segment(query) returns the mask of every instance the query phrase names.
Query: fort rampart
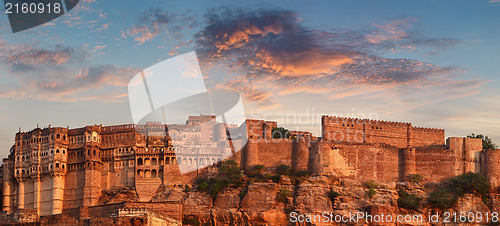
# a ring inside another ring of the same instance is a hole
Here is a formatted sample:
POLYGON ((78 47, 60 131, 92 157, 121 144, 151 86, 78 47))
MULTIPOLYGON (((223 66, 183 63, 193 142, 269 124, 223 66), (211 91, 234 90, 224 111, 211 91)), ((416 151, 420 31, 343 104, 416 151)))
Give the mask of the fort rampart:
MULTIPOLYGON (((410 123, 392 122, 323 116, 321 137, 315 137, 305 131, 290 131, 290 138, 276 133, 277 123, 263 120, 247 120, 239 127, 225 125, 215 122, 215 116, 197 116, 189 118, 185 125, 163 125, 159 124, 106 126, 96 125, 73 129, 56 127, 37 128, 27 132, 17 132, 9 157, 4 159, 1 171, 2 210, 10 214, 19 210, 28 209, 35 211, 37 215, 44 216, 64 213, 82 217, 91 215, 107 208, 156 208, 143 203, 150 202, 160 186, 173 186, 193 183, 197 176, 213 165, 230 156, 245 170, 256 165, 262 165, 271 170, 281 165, 287 165, 296 170, 307 170, 313 175, 323 175, 347 178, 363 181, 373 180, 383 182, 408 180, 410 174, 421 174, 427 182, 436 182, 466 172, 479 172, 484 174, 493 187, 500 187, 500 150, 482 150, 482 139, 451 137, 445 140, 445 130, 415 127, 410 123), (130 188, 136 192, 138 202, 115 206, 105 205, 99 201, 103 191, 118 188, 130 188), (190 172, 181 174, 182 167, 189 167, 190 172), (184 142, 185 137, 193 139, 184 142), (241 150, 234 148, 243 145, 241 150)), ((175 208, 166 203, 164 210, 175 208)))

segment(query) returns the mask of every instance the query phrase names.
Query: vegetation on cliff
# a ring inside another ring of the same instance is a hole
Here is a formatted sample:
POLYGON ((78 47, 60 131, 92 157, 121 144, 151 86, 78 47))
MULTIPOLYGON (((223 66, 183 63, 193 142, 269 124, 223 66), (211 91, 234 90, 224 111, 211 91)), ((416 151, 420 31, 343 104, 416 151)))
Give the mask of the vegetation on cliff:
POLYGON ((428 200, 431 206, 442 209, 442 210, 450 208, 456 203, 458 198, 468 193, 475 194, 481 197, 484 203, 487 204, 489 194, 490 186, 486 178, 482 174, 476 173, 467 173, 451 178, 443 184, 444 186, 430 193, 428 200))
POLYGON ((216 177, 208 178, 199 178, 196 183, 197 183, 197 189, 201 191, 205 191, 213 197, 216 197, 224 188, 231 187, 241 187, 244 183, 243 176, 240 168, 237 163, 233 160, 230 160, 219 163, 218 173, 216 177))

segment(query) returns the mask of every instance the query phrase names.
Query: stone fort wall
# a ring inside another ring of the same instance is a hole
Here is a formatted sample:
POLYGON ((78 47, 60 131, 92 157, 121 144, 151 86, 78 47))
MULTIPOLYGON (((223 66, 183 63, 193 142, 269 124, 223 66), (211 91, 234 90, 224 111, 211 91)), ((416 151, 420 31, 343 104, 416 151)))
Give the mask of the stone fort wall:
POLYGON ((400 148, 404 148, 408 146, 419 146, 442 145, 444 144, 445 136, 445 131, 442 129, 438 129, 414 127, 409 123, 395 122, 375 120, 348 118, 342 117, 322 116, 322 138, 326 140, 335 141, 345 141, 359 143, 383 143, 392 145, 400 148))
MULTIPOLYGON (((18 209, 35 209, 40 216, 64 213, 81 216, 86 216, 99 209, 107 209, 106 205, 100 207, 99 198, 103 190, 122 187, 135 188, 139 202, 149 202, 160 185, 180 185, 192 183, 197 175, 196 171, 184 174, 179 172, 179 165, 192 165, 203 161, 210 166, 222 160, 220 156, 193 152, 179 154, 171 144, 172 140, 166 134, 166 125, 153 124, 145 126, 130 125, 110 126, 97 125, 74 129, 60 128, 40 128, 16 134, 15 143, 8 158, 3 160, 2 175, 3 211, 10 213, 18 209)), ((452 137, 444 140, 444 130, 414 127, 409 123, 390 122, 323 116, 322 121, 322 137, 317 138, 304 131, 294 131, 293 138, 273 138, 273 129, 277 127, 277 123, 263 120, 248 120, 237 130, 248 139, 243 149, 232 156, 245 170, 256 165, 263 165, 270 170, 282 164, 291 166, 294 170, 308 170, 314 175, 328 175, 364 181, 373 180, 383 182, 408 180, 410 173, 423 175, 425 181, 439 181, 466 172, 482 172, 494 187, 500 186, 500 151, 482 150, 482 139, 452 137)), ((215 137, 224 137, 224 131, 214 131, 215 137)), ((226 128, 219 124, 213 128, 226 128)), ((233 137, 235 142, 242 137, 233 137)))

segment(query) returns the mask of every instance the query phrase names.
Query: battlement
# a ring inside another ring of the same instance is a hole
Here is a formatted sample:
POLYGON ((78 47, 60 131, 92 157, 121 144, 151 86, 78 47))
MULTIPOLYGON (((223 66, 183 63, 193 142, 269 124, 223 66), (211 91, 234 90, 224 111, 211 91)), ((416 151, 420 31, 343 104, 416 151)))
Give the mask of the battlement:
POLYGON ((418 127, 413 127, 411 123, 379 120, 362 119, 345 117, 331 116, 322 116, 322 138, 325 140, 344 141, 368 143, 382 143, 394 145, 400 148, 404 148, 413 145, 417 146, 440 145, 444 144, 445 131, 441 129, 418 127))
POLYGON ((434 133, 443 133, 446 131, 443 129, 436 128, 420 127, 412 127, 412 130, 415 131, 420 131, 434 133))
POLYGON ((137 125, 133 124, 126 124, 124 125, 104 126, 101 129, 101 133, 110 133, 123 132, 127 132, 134 131, 137 129, 137 125))

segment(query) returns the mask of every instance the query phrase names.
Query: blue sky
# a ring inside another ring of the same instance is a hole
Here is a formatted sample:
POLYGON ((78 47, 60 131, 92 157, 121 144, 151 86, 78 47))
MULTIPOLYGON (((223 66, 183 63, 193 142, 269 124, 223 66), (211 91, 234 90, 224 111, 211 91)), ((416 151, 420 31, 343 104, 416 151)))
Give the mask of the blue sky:
POLYGON ((319 117, 323 114, 378 118, 384 120, 412 122, 416 126, 445 128, 447 136, 463 136, 473 133, 484 133, 500 143, 499 73, 500 69, 500 2, 494 0, 458 1, 307 1, 127 1, 81 0, 77 7, 65 15, 38 27, 12 34, 6 13, 0 15, 0 151, 6 156, 18 129, 29 130, 39 124, 42 128, 48 125, 77 127, 94 124, 123 124, 132 122, 127 93, 127 82, 139 71, 161 61, 186 52, 196 51, 204 74, 212 84, 226 86, 241 92, 248 117, 278 120, 280 124, 291 129, 309 130, 319 135, 319 117))

